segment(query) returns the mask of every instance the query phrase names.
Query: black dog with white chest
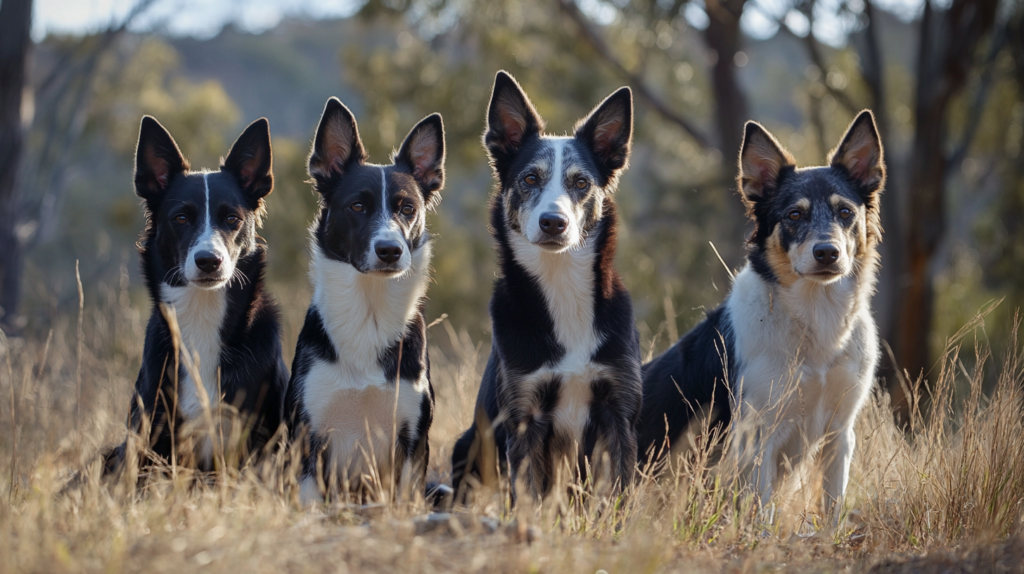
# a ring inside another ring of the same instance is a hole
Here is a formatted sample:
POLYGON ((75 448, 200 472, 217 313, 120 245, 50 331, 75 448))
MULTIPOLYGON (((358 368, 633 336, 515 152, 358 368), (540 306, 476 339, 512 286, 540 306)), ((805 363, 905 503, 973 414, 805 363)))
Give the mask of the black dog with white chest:
POLYGON ((486 424, 477 422, 458 440, 453 453, 453 487, 461 498, 470 485, 463 479, 489 473, 484 434, 492 432, 501 466, 507 465, 514 492, 517 479, 524 479, 533 496, 545 496, 559 479, 586 477, 621 487, 632 477, 637 454, 635 428, 641 405, 640 349, 630 297, 613 265, 617 219, 613 195, 630 155, 633 102, 629 88, 618 89, 578 123, 571 137, 544 135, 544 123, 516 81, 505 72, 498 72, 492 92, 484 141, 498 184, 491 202, 491 228, 497 247, 500 270, 490 305, 493 332, 492 349, 477 400, 477 410, 486 413, 486 424))
POLYGON ((286 408, 293 437, 303 448, 299 495, 305 504, 321 501, 325 495, 354 496, 358 499, 383 499, 419 491, 425 482, 429 453, 428 432, 433 418, 434 396, 430 381, 424 308, 431 254, 430 236, 426 228, 426 212, 437 204, 444 179, 444 132, 440 115, 429 115, 412 128, 390 165, 370 165, 352 113, 335 97, 326 102, 307 167, 321 202, 312 230, 310 274, 315 291, 297 344, 286 408))
MULTIPOLYGON (((256 232, 266 211, 264 199, 273 189, 272 154, 268 121, 261 118, 246 128, 233 145, 217 171, 192 171, 169 132, 151 116, 142 119, 136 157, 135 192, 143 201, 147 222, 140 243, 142 271, 153 306, 145 337, 143 357, 127 422, 134 433, 149 429, 148 441, 154 453, 170 461, 173 452, 180 463, 191 459, 199 469, 213 468, 214 442, 210 434, 194 434, 204 421, 222 421, 223 407, 234 407, 247 427, 239 436, 246 436, 243 455, 258 454, 280 425, 288 373, 282 358, 278 307, 265 289, 263 279, 267 256, 266 246, 256 232), (173 315, 179 335, 178 356, 168 317, 173 315), (174 311, 165 317, 161 304, 174 311)), ((114 471, 123 462, 126 448, 124 443, 106 456, 106 470, 114 471)))

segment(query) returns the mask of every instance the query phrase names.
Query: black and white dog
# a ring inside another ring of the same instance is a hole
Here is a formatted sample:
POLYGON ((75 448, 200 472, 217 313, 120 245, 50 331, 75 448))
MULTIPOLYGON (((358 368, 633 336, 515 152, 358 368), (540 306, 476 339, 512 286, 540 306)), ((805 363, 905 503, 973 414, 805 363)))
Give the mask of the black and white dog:
MULTIPOLYGON (((578 122, 572 137, 556 137, 543 134, 544 123, 516 81, 505 72, 497 73, 488 112, 484 142, 498 183, 491 201, 491 228, 498 250, 500 272, 489 308, 493 327, 492 349, 476 402, 493 427, 493 436, 500 462, 507 464, 514 491, 517 478, 524 478, 534 496, 542 496, 552 488, 560 473, 562 479, 585 477, 590 467, 591 478, 622 486, 631 479, 636 461, 635 424, 641 408, 640 352, 631 299, 613 265, 616 237, 616 213, 613 196, 620 174, 626 169, 631 145, 632 109, 631 91, 623 87, 578 122)), ((457 442, 453 453, 453 487, 462 497, 464 477, 489 472, 480 456, 483 436, 492 432, 475 423, 457 442)))
POLYGON ((652 461, 674 450, 691 424, 731 427, 736 451, 740 453, 765 506, 787 467, 811 458, 819 448, 824 474, 824 507, 827 512, 844 499, 855 442, 854 421, 869 395, 879 354, 876 327, 869 308, 877 277, 881 235, 879 199, 885 180, 883 150, 871 111, 864 111, 855 119, 824 167, 796 168, 792 156, 759 124, 748 121, 740 154, 738 183, 755 228, 748 242, 747 264, 738 274, 726 302, 672 347, 644 367, 644 405, 639 428, 640 447, 652 461))
MULTIPOLYGON (((223 404, 236 407, 247 424, 247 452, 256 454, 280 426, 288 372, 282 358, 278 307, 262 285, 268 251, 256 232, 266 211, 264 199, 273 189, 271 141, 267 119, 254 121, 235 141, 218 171, 192 171, 169 132, 149 115, 142 119, 136 157, 135 192, 143 200, 147 222, 140 243, 143 276, 154 307, 146 331, 143 358, 130 409, 129 426, 135 433, 144 429, 144 419, 150 421, 150 444, 155 453, 169 460, 175 448, 178 461, 193 458, 200 469, 212 468, 213 444, 209 435, 194 440, 183 431, 200 423, 209 408, 214 418, 223 404), (173 308, 182 345, 176 358, 171 326, 159 307, 161 303, 173 308)), ((107 455, 107 468, 112 471, 124 460, 125 444, 107 455)))
POLYGON ((424 309, 431 255, 430 237, 426 227, 426 212, 437 204, 444 179, 444 134, 441 116, 433 114, 420 121, 409 133, 390 165, 369 165, 353 114, 336 98, 329 99, 318 126, 307 168, 319 195, 320 210, 311 228, 311 278, 315 291, 297 344, 286 408, 293 436, 304 447, 299 493, 304 504, 321 500, 325 494, 356 493, 359 497, 385 495, 395 485, 405 493, 424 485, 429 454, 428 433, 433 417, 434 395, 430 380, 424 309))

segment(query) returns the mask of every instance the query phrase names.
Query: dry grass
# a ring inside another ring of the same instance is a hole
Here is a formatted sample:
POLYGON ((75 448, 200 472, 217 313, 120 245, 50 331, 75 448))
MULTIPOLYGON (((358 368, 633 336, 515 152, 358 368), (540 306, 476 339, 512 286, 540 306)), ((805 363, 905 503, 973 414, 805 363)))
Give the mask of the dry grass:
MULTIPOLYGON (((199 571, 219 572, 478 571, 498 572, 827 571, 1021 571, 1024 563, 1024 361, 1015 341, 996 358, 984 347, 962 350, 982 323, 968 324, 943 358, 930 394, 915 386, 916 409, 906 434, 892 423, 885 394, 876 396, 858 421, 858 441, 850 487, 848 520, 837 532, 825 527, 815 505, 820 492, 799 476, 777 496, 775 514, 760 513, 729 472, 710 470, 706 461, 689 457, 660 481, 643 476, 620 497, 562 498, 510 510, 494 496, 447 517, 429 517, 423 501, 363 507, 340 505, 312 510, 299 509, 288 480, 260 480, 257 472, 225 473, 219 480, 196 483, 185 469, 151 479, 142 490, 99 483, 95 453, 123 437, 123 423, 141 352, 144 318, 130 305, 124 287, 81 315, 59 316, 48 335, 0 341, 0 469, 0 572, 199 571), (84 485, 60 496, 71 471, 86 468, 84 485)), ((487 348, 443 321, 431 329, 433 375, 439 406, 431 434, 431 476, 445 480, 452 444, 469 420, 487 348)))

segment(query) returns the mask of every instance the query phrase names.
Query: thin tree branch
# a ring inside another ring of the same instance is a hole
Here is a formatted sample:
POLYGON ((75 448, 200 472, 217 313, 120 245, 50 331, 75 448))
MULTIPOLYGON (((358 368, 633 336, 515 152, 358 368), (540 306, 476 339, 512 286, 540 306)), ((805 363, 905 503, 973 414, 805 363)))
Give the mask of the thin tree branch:
POLYGON ((954 169, 960 165, 966 156, 980 126, 981 120, 995 73, 997 58, 1008 41, 1007 30, 1009 24, 1005 27, 1001 27, 998 33, 992 40, 988 54, 983 64, 981 78, 969 111, 965 130, 961 140, 949 157, 946 164, 947 176, 954 169))
POLYGON ((821 83, 825 88, 837 101, 841 105, 851 113, 855 113, 861 110, 864 106, 858 106, 847 93, 830 85, 827 80, 828 67, 821 52, 819 44, 813 34, 813 19, 807 15, 810 26, 806 35, 802 37, 795 33, 786 21, 764 10, 760 11, 772 17, 780 28, 803 44, 810 60, 821 72, 823 76, 821 83))
POLYGON ((664 118, 676 124, 686 132, 697 144, 706 149, 716 147, 711 143, 711 138, 689 120, 672 109, 658 96, 654 92, 639 75, 626 68, 624 64, 614 55, 611 49, 602 37, 591 26, 589 20, 579 9, 572 0, 557 0, 561 10, 575 22, 585 38, 599 55, 618 73, 626 79, 639 96, 664 118))
MULTIPOLYGON (((31 249, 47 239, 54 226, 64 191, 64 178, 68 164, 63 160, 80 138, 86 124, 87 109, 91 101, 91 87, 101 58, 136 19, 159 0, 139 0, 121 21, 104 31, 90 50, 84 55, 73 52, 62 60, 44 80, 40 91, 52 93, 50 108, 53 112, 46 115, 46 136, 43 141, 43 146, 34 162, 37 174, 33 185, 26 185, 26 192, 33 192, 41 187, 46 191, 38 202, 37 223, 34 234, 26 241, 26 249, 31 249), (66 115, 59 112, 65 101, 70 108, 66 115), (72 57, 80 58, 74 65, 68 65, 72 57), (52 164, 50 169, 42 169, 47 163, 52 164), (58 132, 63 133, 63 137, 58 137, 58 132), (48 179, 43 186, 43 178, 48 179)), ((33 198, 36 193, 26 193, 33 198)))

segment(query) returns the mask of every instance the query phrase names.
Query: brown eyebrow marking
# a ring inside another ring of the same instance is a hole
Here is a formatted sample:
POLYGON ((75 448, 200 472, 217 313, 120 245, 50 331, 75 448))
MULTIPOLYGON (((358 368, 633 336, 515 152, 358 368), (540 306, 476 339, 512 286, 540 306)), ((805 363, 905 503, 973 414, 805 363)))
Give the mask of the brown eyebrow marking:
POLYGON ((541 171, 547 172, 550 168, 550 164, 547 158, 542 158, 544 159, 539 159, 532 164, 531 167, 536 170, 541 171))
POLYGON ((805 198, 802 198, 796 202, 795 206, 802 209, 806 210, 811 207, 811 203, 809 199, 805 198))

